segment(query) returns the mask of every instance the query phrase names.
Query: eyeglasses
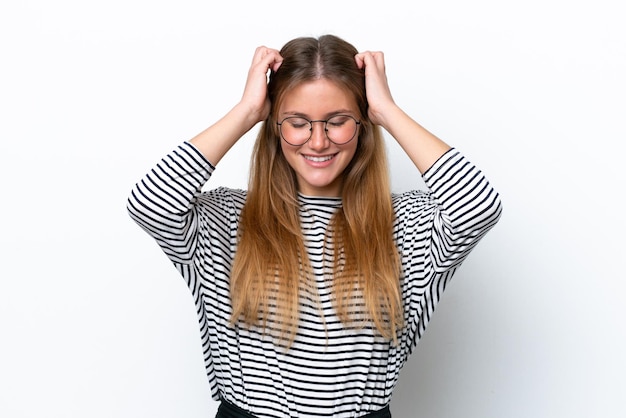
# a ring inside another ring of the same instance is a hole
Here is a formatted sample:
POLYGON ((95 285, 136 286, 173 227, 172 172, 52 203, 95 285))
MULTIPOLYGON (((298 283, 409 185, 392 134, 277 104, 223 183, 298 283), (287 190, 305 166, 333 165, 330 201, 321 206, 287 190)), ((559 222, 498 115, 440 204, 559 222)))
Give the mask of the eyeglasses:
POLYGON ((305 118, 297 116, 291 116, 284 119, 280 122, 276 122, 279 128, 282 139, 287 143, 293 146, 300 146, 306 143, 312 137, 313 123, 320 122, 324 122, 324 130, 327 138, 336 145, 342 145, 348 143, 355 137, 358 127, 362 123, 349 115, 336 115, 326 120, 315 120, 311 121, 305 118))

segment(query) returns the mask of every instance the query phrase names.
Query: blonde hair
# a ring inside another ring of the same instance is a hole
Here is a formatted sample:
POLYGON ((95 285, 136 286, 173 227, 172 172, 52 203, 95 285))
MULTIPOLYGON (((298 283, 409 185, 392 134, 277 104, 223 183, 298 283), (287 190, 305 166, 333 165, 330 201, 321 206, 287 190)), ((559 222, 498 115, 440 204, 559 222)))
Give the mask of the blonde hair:
POLYGON ((363 326, 371 323, 383 337, 396 341, 397 330, 403 325, 402 303, 399 285, 400 265, 398 251, 392 236, 394 217, 391 199, 386 155, 381 130, 367 118, 367 105, 364 73, 356 65, 354 58, 357 51, 352 45, 333 35, 326 35, 319 38, 297 38, 287 43, 281 50, 283 62, 279 70, 271 74, 268 89, 271 105, 270 117, 263 123, 254 146, 247 199, 240 218, 238 246, 231 272, 230 290, 233 306, 232 321, 260 326, 276 335, 288 345, 292 343, 298 328, 301 290, 315 287, 301 230, 296 176, 281 151, 279 134, 274 118, 285 94, 300 83, 321 78, 328 79, 353 96, 359 108, 361 122, 356 153, 343 173, 342 206, 332 217, 327 239, 331 241, 334 249, 332 288, 337 315, 346 326, 363 326))

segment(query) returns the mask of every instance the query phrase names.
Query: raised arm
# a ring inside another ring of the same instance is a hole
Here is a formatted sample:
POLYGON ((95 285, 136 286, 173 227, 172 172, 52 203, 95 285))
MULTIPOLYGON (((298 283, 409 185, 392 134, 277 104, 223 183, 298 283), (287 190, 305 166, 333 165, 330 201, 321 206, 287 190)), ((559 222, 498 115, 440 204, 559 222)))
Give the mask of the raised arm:
POLYGON ((270 104, 267 94, 267 74, 269 70, 277 71, 283 59, 277 50, 261 46, 256 49, 248 75, 247 81, 241 101, 236 105, 223 117, 217 122, 196 136, 190 142, 215 166, 230 148, 248 131, 259 122, 265 120, 269 114, 270 104))
MULTIPOLYGON (((132 218, 157 240, 159 244, 172 260, 182 264, 189 263, 196 248, 198 200, 203 186, 210 177, 217 163, 239 138, 256 124, 267 117, 270 105, 267 96, 267 70, 277 70, 282 60, 278 51, 260 46, 255 52, 242 99, 225 116, 187 143, 181 145, 165 157, 134 186, 128 199, 128 210, 132 218)), ((226 198, 213 194, 212 208, 220 207, 226 212, 229 205, 226 198)))
POLYGON ((401 108, 397 106, 391 94, 386 75, 384 57, 382 52, 365 51, 355 56, 356 64, 365 71, 367 96, 369 107, 369 116, 373 123, 380 125, 394 137, 422 174, 426 171, 451 147, 428 131, 404 112, 401 108))
MULTIPOLYGON (((432 218, 433 232, 429 248, 434 268, 441 271, 447 270, 460 263, 488 230, 494 226, 500 217, 502 209, 499 196, 480 170, 459 153, 450 153, 443 157, 451 147, 428 131, 399 108, 393 100, 387 80, 383 53, 367 51, 356 55, 355 59, 359 68, 365 68, 366 86, 370 120, 384 128, 394 137, 423 175, 435 204, 429 212, 423 213, 419 210, 415 213, 432 218)), ((415 239, 419 251, 423 250, 421 239, 415 239)), ((417 208, 406 206, 407 212, 417 208)))

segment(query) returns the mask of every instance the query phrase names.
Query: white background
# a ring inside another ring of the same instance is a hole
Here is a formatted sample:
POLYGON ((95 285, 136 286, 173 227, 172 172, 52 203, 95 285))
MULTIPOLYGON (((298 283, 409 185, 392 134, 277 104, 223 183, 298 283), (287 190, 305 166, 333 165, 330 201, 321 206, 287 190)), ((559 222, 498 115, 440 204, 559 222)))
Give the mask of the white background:
MULTIPOLYGON (((124 204, 132 185, 163 155, 219 118, 240 98, 254 47, 263 44, 277 48, 295 36, 335 33, 361 49, 384 50, 394 98, 410 115, 476 162, 503 196, 504 217, 467 260, 448 289, 427 332, 403 373, 392 403, 393 417, 625 417, 626 353, 623 253, 625 248, 623 145, 626 138, 626 26, 618 1, 497 0, 256 2, 23 0, 0 5, 0 179, 2 231, 0 235, 0 417, 212 417, 216 408, 204 372, 195 310, 186 286, 153 241, 128 218, 124 204)), ((220 164, 211 184, 245 188, 252 134, 245 137, 220 164)), ((394 190, 422 187, 416 171, 388 137, 394 190)))

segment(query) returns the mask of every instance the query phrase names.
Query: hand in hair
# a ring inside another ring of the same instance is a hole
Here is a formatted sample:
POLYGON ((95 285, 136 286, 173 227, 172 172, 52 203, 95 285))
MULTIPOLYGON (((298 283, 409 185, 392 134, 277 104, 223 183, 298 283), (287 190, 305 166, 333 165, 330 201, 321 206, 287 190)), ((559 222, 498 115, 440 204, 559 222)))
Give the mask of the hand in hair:
POLYGON ((212 164, 216 165, 230 148, 248 131, 259 122, 264 120, 269 116, 270 104, 267 93, 267 75, 269 70, 276 71, 282 63, 282 58, 277 50, 264 47, 258 47, 255 52, 251 66, 249 70, 242 98, 227 114, 214 124, 197 135, 190 141, 212 164))
POLYGON ((365 51, 356 55, 355 59, 357 66, 365 71, 365 80, 368 105, 368 115, 372 122, 381 126, 391 134, 404 150, 422 174, 446 152, 450 149, 450 146, 428 131, 403 111, 393 100, 388 83, 385 68, 384 56, 382 52, 365 51))
POLYGON ((269 114, 270 108, 270 103, 267 94, 267 79, 268 71, 276 71, 280 66, 282 62, 282 58, 278 50, 261 46, 256 49, 248 75, 242 99, 240 104, 248 108, 251 115, 258 115, 255 122, 260 122, 265 120, 269 114))
POLYGON ((388 83, 385 68, 384 56, 383 52, 364 51, 356 55, 355 59, 357 66, 365 71, 366 89, 369 110, 368 115, 374 124, 380 125, 386 128, 386 122, 385 117, 390 109, 397 107, 392 97, 388 83))

